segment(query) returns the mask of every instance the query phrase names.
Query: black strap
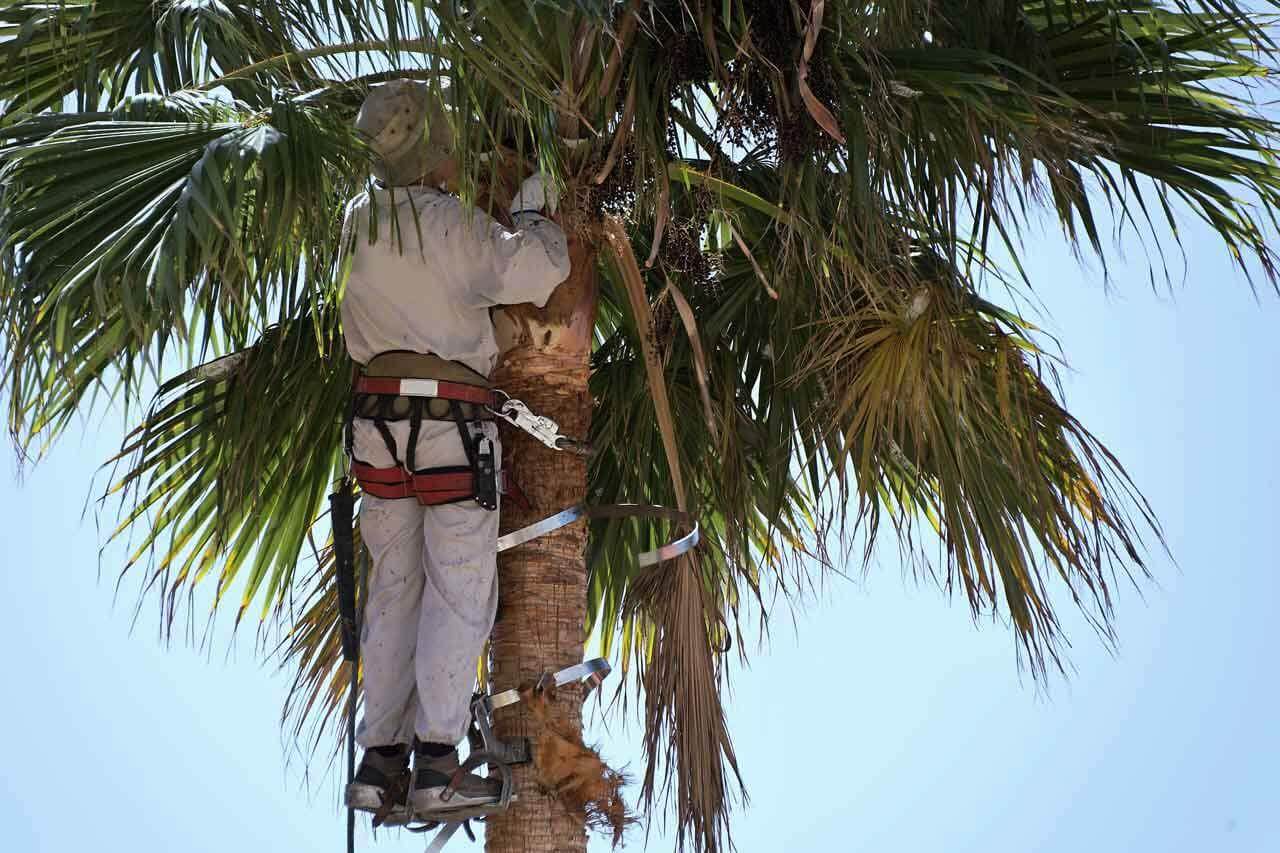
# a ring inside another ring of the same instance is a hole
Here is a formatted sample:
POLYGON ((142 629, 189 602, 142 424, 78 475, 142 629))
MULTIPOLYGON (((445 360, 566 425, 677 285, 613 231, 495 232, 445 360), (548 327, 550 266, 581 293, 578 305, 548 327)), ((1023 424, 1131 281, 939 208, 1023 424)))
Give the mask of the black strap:
POLYGON ((356 414, 357 400, 357 395, 351 394, 347 414, 344 425, 344 449, 349 460, 354 460, 354 444, 353 427, 356 414))
POLYGON ((410 423, 406 452, 405 470, 412 473, 416 471, 416 446, 419 435, 423 417, 423 410, 426 402, 424 398, 416 397, 411 398, 410 423))
POLYGON ((475 441, 459 402, 449 401, 451 415, 457 427, 468 463, 474 471, 477 466, 477 450, 475 441))
MULTIPOLYGON (((355 738, 359 649, 357 626, 353 523, 354 503, 353 483, 345 476, 337 491, 330 495, 331 525, 334 544, 335 571, 343 655, 349 666, 349 682, 347 736, 347 784, 351 784, 355 774, 355 738)), ((355 809, 348 806, 347 827, 347 853, 354 853, 355 823, 355 809)))
MULTIPOLYGON (((385 420, 381 418, 373 418, 372 422, 383 440, 388 452, 397 466, 404 467, 400 459, 398 454, 395 440, 385 420)), ((353 456, 353 460, 365 464, 362 460, 358 460, 353 456)), ((412 442, 410 446, 412 449, 412 442)))

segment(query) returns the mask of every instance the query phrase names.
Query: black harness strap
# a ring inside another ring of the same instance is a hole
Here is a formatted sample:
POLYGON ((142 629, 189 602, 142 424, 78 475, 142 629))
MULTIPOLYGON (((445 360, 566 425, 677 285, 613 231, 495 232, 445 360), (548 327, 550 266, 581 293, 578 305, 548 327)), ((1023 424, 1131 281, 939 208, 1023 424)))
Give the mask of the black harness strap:
POLYGON ((409 416, 410 427, 407 441, 405 467, 409 473, 417 473, 416 464, 416 446, 420 432, 426 400, 415 396, 411 401, 410 418, 409 416))
POLYGON ((349 460, 354 460, 354 437, 353 433, 355 416, 356 418, 357 397, 353 394, 351 396, 346 418, 343 428, 344 449, 349 460))
MULTIPOLYGON (((386 422, 383 418, 379 417, 371 420, 385 444, 387 450, 396 465, 403 467, 403 464, 400 459, 398 454, 395 440, 386 422)), ((352 455, 353 462, 363 462, 352 455)), ((409 444, 409 452, 412 453, 413 443, 409 444)))

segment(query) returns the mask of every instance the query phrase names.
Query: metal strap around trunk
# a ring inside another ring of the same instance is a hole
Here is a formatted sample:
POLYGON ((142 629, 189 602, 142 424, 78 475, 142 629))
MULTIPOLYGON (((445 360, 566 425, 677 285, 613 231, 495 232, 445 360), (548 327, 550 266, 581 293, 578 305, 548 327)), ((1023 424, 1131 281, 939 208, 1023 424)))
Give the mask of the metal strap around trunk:
POLYGON ((594 519, 613 518, 661 518, 692 525, 690 532, 673 541, 653 550, 642 552, 637 556, 638 566, 645 567, 675 558, 693 549, 700 540, 700 527, 689 513, 655 505, 623 504, 588 506, 579 504, 567 508, 555 514, 499 537, 496 551, 501 552, 514 548, 573 523, 582 518, 594 519))
POLYGON ((581 505, 574 505, 551 516, 499 537, 497 541, 497 551, 500 553, 526 543, 568 525, 585 516, 585 508, 581 505))
MULTIPOLYGON (((595 658, 560 670, 552 676, 557 687, 590 678, 599 684, 611 671, 611 665, 603 658, 595 658)), ((514 688, 485 697, 481 700, 487 712, 519 703, 521 699, 518 689, 514 688)))

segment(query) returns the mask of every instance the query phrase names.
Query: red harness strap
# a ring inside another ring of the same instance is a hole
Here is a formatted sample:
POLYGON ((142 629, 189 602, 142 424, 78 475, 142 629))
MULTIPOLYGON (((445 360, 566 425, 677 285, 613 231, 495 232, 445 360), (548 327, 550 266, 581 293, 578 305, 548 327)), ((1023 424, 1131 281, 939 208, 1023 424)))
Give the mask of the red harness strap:
MULTIPOLYGON (((475 494, 472 470, 466 467, 431 469, 414 475, 397 465, 380 468, 355 461, 352 466, 352 473, 364 492, 372 496, 385 499, 416 498, 422 506, 434 506, 473 498, 475 494)), ((503 470, 499 493, 509 496, 519 504, 527 506, 529 502, 508 471, 503 470)))
POLYGON ((441 380, 361 376, 356 379, 354 391, 359 394, 373 394, 412 397, 433 397, 472 403, 477 405, 497 407, 502 405, 498 395, 486 388, 441 380))

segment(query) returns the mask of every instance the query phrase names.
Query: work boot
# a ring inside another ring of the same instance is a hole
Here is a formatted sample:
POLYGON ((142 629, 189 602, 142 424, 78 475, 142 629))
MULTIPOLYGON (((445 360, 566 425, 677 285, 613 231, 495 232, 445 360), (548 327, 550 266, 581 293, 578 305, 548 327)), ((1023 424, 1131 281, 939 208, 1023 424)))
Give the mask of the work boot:
POLYGON ((364 753, 353 780, 346 788, 345 801, 347 806, 358 810, 380 813, 386 818, 398 800, 403 801, 409 770, 410 749, 408 745, 395 745, 369 748, 364 753))
POLYGON ((460 762, 456 748, 445 745, 419 742, 415 748, 414 784, 410 796, 410 802, 415 818, 422 819, 455 811, 495 804, 500 798, 500 783, 495 779, 488 779, 470 772, 459 774, 460 762))

